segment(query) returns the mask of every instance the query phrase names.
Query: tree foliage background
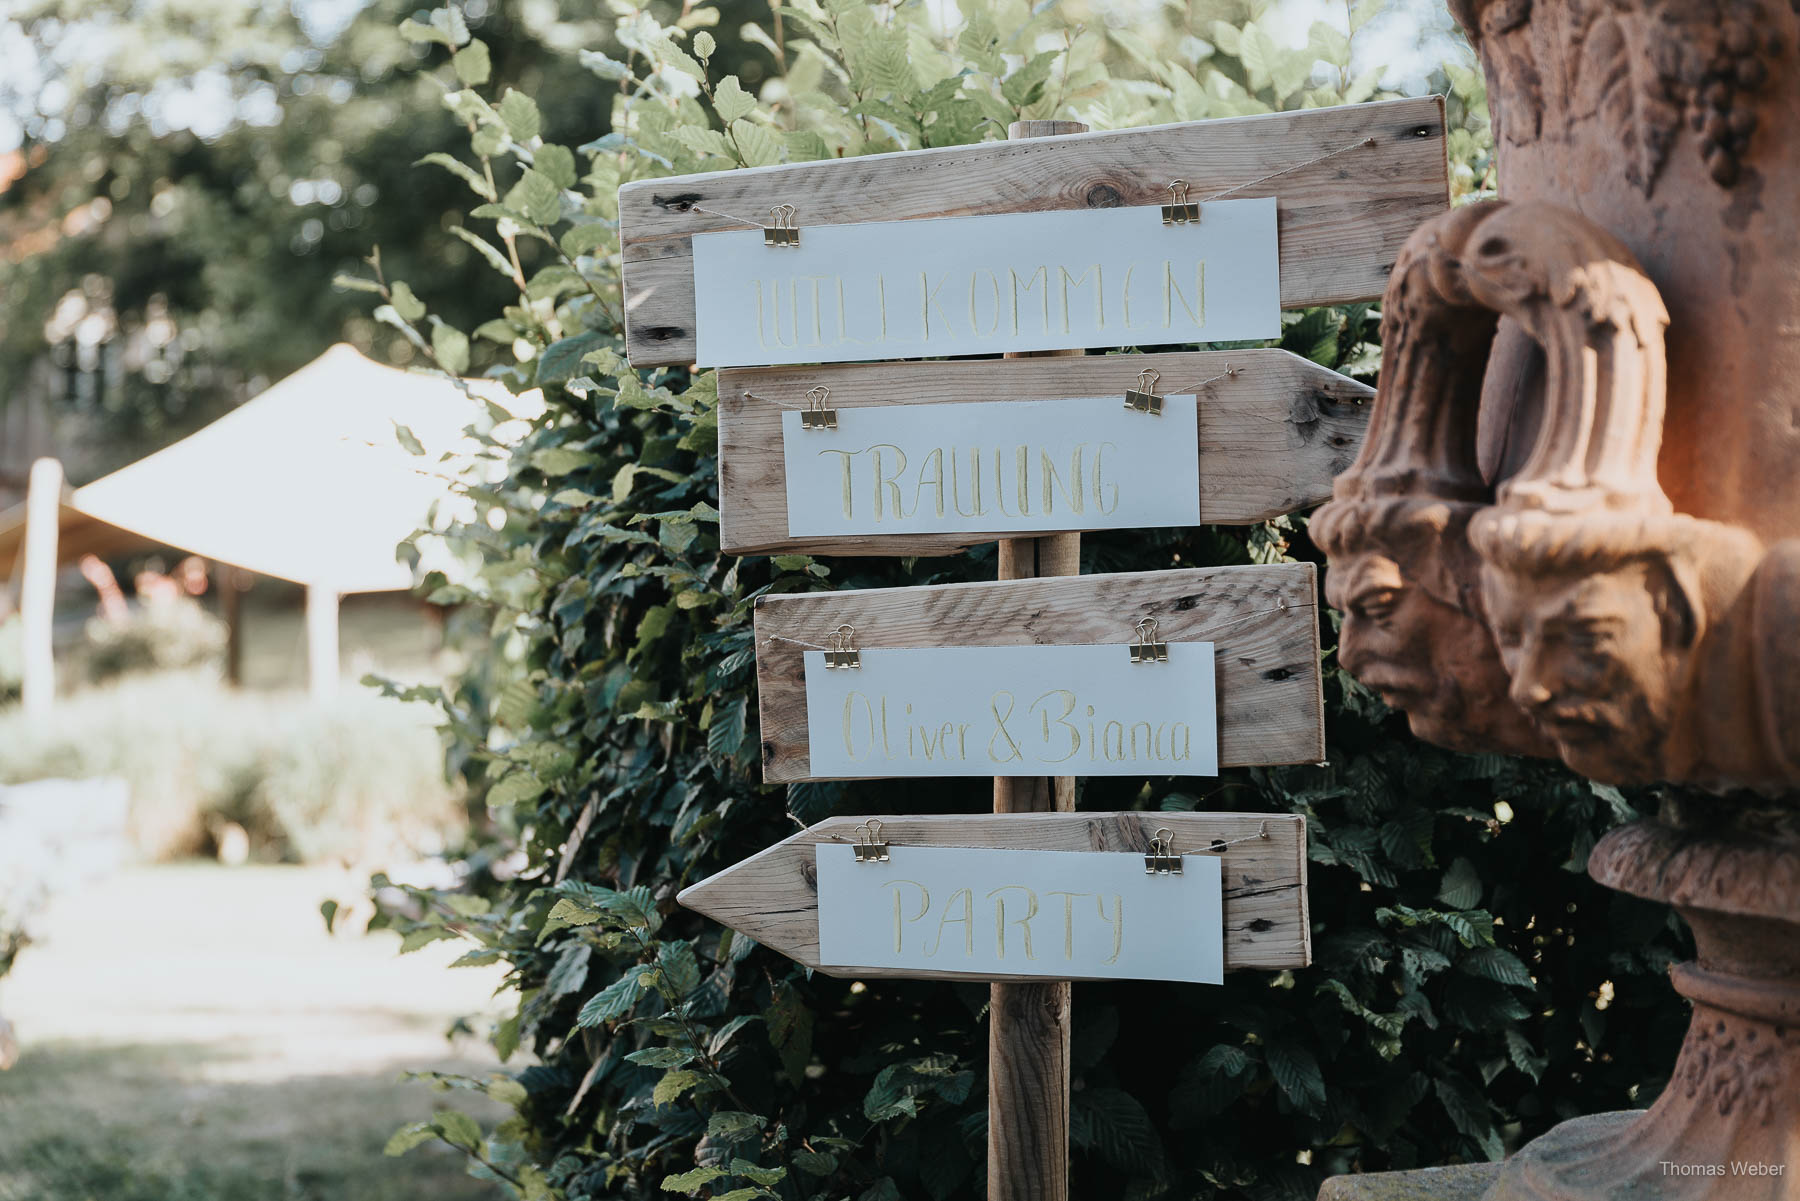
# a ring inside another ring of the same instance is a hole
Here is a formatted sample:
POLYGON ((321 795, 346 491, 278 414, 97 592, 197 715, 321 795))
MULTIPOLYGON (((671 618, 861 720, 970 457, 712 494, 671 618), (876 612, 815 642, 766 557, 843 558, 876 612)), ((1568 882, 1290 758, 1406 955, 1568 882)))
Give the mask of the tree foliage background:
MULTIPOLYGON (((916 790, 884 782, 768 788, 758 782, 750 604, 771 592, 992 578, 991 550, 939 560, 725 558, 716 540, 716 385, 711 373, 631 369, 622 359, 615 189, 630 179, 1001 138, 1019 117, 1072 117, 1101 128, 1376 99, 1380 73, 1354 74, 1353 40, 1381 5, 1365 0, 1292 51, 1269 34, 1279 13, 1233 0, 1162 6, 1140 21, 1006 0, 947 14, 916 3, 804 0, 754 15, 610 0, 611 28, 574 46, 584 104, 509 81, 484 21, 452 8, 414 14, 401 33, 431 53, 413 99, 449 113, 467 137, 431 160, 431 176, 463 188, 467 218, 445 224, 507 293, 504 303, 472 316, 454 286, 396 271, 391 253, 340 286, 378 294, 374 314, 442 371, 488 370, 516 389, 543 387, 550 409, 524 445, 503 451, 505 482, 472 490, 482 518, 459 531, 488 564, 472 587, 427 580, 437 599, 491 612, 492 656, 448 689, 406 689, 443 705, 452 767, 487 792, 496 840, 469 852, 465 890, 412 891, 383 917, 412 948, 445 937, 468 942, 467 962, 507 964, 520 1005, 492 1036, 514 1073, 439 1084, 485 1090, 517 1111, 492 1131, 453 1110, 396 1134, 392 1151, 439 1139, 465 1150, 474 1168, 522 1197, 975 1198, 983 1193, 987 989, 925 982, 851 982, 816 976, 677 907, 677 890, 826 815, 916 808, 916 790), (527 866, 503 882, 486 870, 513 846, 527 866)), ((1412 741, 1400 719, 1328 664, 1329 765, 1229 772, 1212 782, 1086 780, 1082 807, 1297 812, 1308 818, 1317 965, 1304 971, 1232 975, 1221 989, 1131 982, 1075 990, 1073 1126, 1077 1196, 1309 1198, 1329 1173, 1489 1158, 1568 1115, 1647 1103, 1667 1074, 1684 1015, 1661 975, 1682 941, 1667 911, 1604 892, 1581 869, 1599 833, 1634 812, 1631 799, 1539 763, 1453 755, 1412 741)), ((1313 557, 1300 519, 1256 526, 1084 537, 1087 570, 1135 570, 1313 557)), ((1282 346, 1367 379, 1379 364, 1374 306, 1290 313, 1282 346)), ((1484 99, 1473 71, 1447 69, 1456 191, 1491 183, 1484 99)), ((983 780, 932 789, 945 811, 988 807, 983 780)))

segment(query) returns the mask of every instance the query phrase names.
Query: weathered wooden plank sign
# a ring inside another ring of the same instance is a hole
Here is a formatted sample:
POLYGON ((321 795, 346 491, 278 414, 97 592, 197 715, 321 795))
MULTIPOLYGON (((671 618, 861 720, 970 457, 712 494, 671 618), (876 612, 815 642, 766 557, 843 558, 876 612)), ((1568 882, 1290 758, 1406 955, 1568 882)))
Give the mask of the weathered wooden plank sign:
POLYGON ((1264 197, 1208 203, 1203 222, 1164 223, 1158 206, 948 217, 930 221, 872 221, 809 228, 795 247, 770 247, 759 230, 698 233, 693 240, 698 365, 711 366, 835 362, 1131 345, 1267 339, 1281 334, 1275 199, 1264 197))
MULTIPOLYGON (((635 366, 688 364, 700 355, 695 286, 695 235, 742 230, 769 256, 801 254, 829 226, 1013 213, 1139 209, 1156 221, 1174 179, 1184 179, 1197 199, 1232 190, 1231 199, 1277 197, 1279 304, 1286 309, 1377 297, 1402 242, 1418 224, 1448 207, 1442 100, 1430 97, 1373 104, 815 162, 627 183, 619 191, 628 355, 635 366), (782 203, 795 205, 800 247, 764 247, 754 227, 782 203)), ((954 349, 938 340, 923 354, 965 354, 1004 347, 970 342, 954 349)), ((827 293, 817 340, 838 336, 827 293)), ((1194 340, 1121 333, 1114 345, 1194 340)), ((1161 311, 1159 271, 1156 298, 1147 311, 1133 305, 1136 324, 1161 311)), ((902 353, 872 345, 859 352, 866 359, 902 353)), ((946 316, 955 312, 948 283, 938 297, 946 316)), ((1042 308, 1032 292, 1020 311, 1035 318, 1042 308)), ((807 322, 812 286, 807 284, 798 305, 807 322)), ((1202 230, 1219 202, 1202 203, 1202 230)), ((866 327, 846 322, 847 334, 867 338, 866 327)), ((967 325, 967 280, 958 301, 967 325)), ((978 314, 984 329, 991 318, 983 298, 978 314)), ((904 306, 893 296, 888 305, 898 315, 904 306)))
POLYGON ((1217 775, 1218 767, 1214 689, 1214 646, 1205 642, 1162 643, 1160 658, 1141 654, 1128 634, 1112 645, 974 646, 860 651, 856 669, 833 669, 823 651, 804 651, 810 771, 820 777, 1042 776, 1053 773, 1092 775, 1217 775))
MULTIPOLYGON (((1198 669, 1175 662, 1178 643, 1212 643, 1218 766, 1315 762, 1325 757, 1314 569, 1310 564, 1277 564, 761 597, 754 618, 765 780, 772 782, 903 774, 896 761, 872 756, 865 764, 840 761, 821 739, 816 764, 808 676, 851 679, 870 669, 807 672, 806 657, 833 647, 833 632, 850 625, 864 662, 877 662, 881 652, 907 648, 1088 647, 1102 657, 1116 657, 1120 670, 1175 676, 1198 669), (1169 645, 1171 663, 1130 665, 1136 624, 1141 618, 1155 618, 1158 638, 1169 645)), ((933 686, 934 704, 971 695, 985 707, 986 725, 971 723, 968 740, 972 758, 995 735, 993 711, 1007 706, 999 691, 1013 691, 1013 711, 1040 732, 1046 720, 1063 736, 1063 748, 1038 740, 1053 755, 1068 745, 1063 719, 1079 719, 1083 745, 1060 769, 1071 774, 1101 774, 1108 752, 1128 743, 1137 718, 1096 714, 1096 759, 1089 762, 1083 681, 1071 677, 1057 687, 1077 694, 1076 708, 1062 715, 1060 699, 1032 714, 1040 695, 989 687, 992 679, 946 675, 933 686), (1107 722, 1120 722, 1117 739, 1107 722)), ((888 698, 887 746, 896 748, 910 737, 918 755, 927 730, 942 753, 944 716, 916 720, 904 710, 909 698, 888 698)), ((1133 774, 1178 774, 1180 765, 1153 757, 1136 759, 1133 774)), ((823 722, 842 746, 845 697, 839 696, 823 722)), ((881 699, 871 699, 879 741, 881 699)), ((1167 755, 1172 721, 1162 730, 1167 755)), ((1058 767, 1044 762, 1036 770, 1044 775, 1058 767)), ((863 709, 855 706, 851 721, 862 722, 863 709)), ((951 732, 960 749, 962 732, 953 724, 951 732)), ((984 760, 978 774, 995 774, 984 760)))
POLYGON ((830 818, 680 893, 680 902, 808 966, 836 976, 953 979, 1215 979, 1212 970, 1294 969, 1311 963, 1303 818, 1249 814, 1099 812, 880 817, 880 836, 890 860, 856 862, 854 845, 869 837, 868 818, 830 818), (1146 875, 1145 857, 1159 828, 1168 828, 1183 875, 1146 875))
POLYGON ((1332 479, 1352 462, 1364 435, 1372 389, 1283 350, 732 369, 719 372, 721 539, 728 553, 944 554, 1010 534, 1260 521, 1329 499, 1332 479), (1161 419, 1125 410, 1121 399, 1144 370, 1154 371, 1168 396, 1161 419), (837 429, 800 429, 808 390, 823 386, 837 429), (1190 427, 1185 396, 1198 393, 1197 416, 1190 427))

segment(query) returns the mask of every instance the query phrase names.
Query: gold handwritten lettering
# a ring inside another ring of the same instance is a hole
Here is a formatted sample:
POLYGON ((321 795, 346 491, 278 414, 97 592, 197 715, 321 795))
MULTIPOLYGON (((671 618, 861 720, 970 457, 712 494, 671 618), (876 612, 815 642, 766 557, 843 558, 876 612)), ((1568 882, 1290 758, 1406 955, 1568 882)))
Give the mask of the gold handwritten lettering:
POLYGON ((1054 513, 1054 493, 1057 488, 1062 490, 1069 507, 1076 514, 1085 513, 1085 489, 1083 483, 1083 471, 1086 443, 1078 443, 1071 453, 1069 472, 1070 481, 1066 486, 1058 475, 1050 453, 1047 449, 1040 451, 1040 468, 1042 476, 1043 511, 1046 516, 1054 513))
MULTIPOLYGON (((1071 276, 1066 267, 1058 266, 1061 295, 1063 330, 1065 334, 1071 332, 1068 289, 1072 285, 1078 288, 1083 286, 1090 273, 1094 276, 1094 299, 1096 328, 1102 330, 1106 329, 1104 311, 1104 290, 1101 265, 1096 263, 1078 276, 1071 276)), ((1127 310, 1127 325, 1129 325, 1129 316, 1127 310)))
MULTIPOLYGON (((1046 266, 1040 266, 1023 282, 1023 290, 1028 293, 1041 285, 1039 295, 1042 311, 1042 333, 1050 333, 1049 286, 1046 266)), ((1019 316, 1021 282, 1016 270, 1008 268, 1011 287, 1011 331, 1015 336, 1020 333, 1019 316)))
POLYGON ((917 483, 915 498, 914 513, 918 512, 929 484, 933 500, 933 511, 938 519, 943 519, 945 514, 943 451, 942 447, 934 447, 927 455, 917 483))
POLYGON ((1025 885, 1004 885, 989 892, 986 896, 995 902, 996 954, 999 959, 1006 959, 1006 928, 1009 924, 1019 927, 1025 957, 1029 960, 1035 960, 1030 923, 1037 914, 1039 905, 1036 893, 1025 885), (1026 912, 1022 918, 1007 918, 1006 894, 1014 891, 1021 892, 1025 895, 1026 912))
POLYGON ((925 885, 913 880, 900 879, 884 882, 883 887, 893 889, 892 901, 894 952, 897 956, 903 950, 903 928, 906 923, 916 921, 922 918, 930 906, 930 894, 925 885), (903 905, 901 891, 902 886, 911 886, 919 891, 919 909, 909 918, 903 917, 903 905))
POLYGON ((941 948, 946 924, 960 924, 963 930, 964 957, 973 957, 974 929, 972 907, 972 889, 965 887, 954 892, 945 906, 938 923, 935 943, 925 953, 928 957, 936 955, 941 948), (952 916, 952 912, 960 900, 961 906, 961 916, 952 916))
POLYGON ((1114 912, 1110 918, 1106 912, 1104 897, 1096 896, 1097 905, 1101 919, 1110 923, 1112 927, 1112 954, 1102 963, 1110 965, 1117 961, 1122 950, 1124 922, 1123 915, 1123 900, 1121 894, 1113 894, 1114 912))
POLYGON ((1205 304, 1204 283, 1205 261, 1200 259, 1195 265, 1195 301, 1191 305, 1174 279, 1171 260, 1165 260, 1163 266, 1163 329, 1172 328, 1174 301, 1178 299, 1196 330, 1205 327, 1205 304))

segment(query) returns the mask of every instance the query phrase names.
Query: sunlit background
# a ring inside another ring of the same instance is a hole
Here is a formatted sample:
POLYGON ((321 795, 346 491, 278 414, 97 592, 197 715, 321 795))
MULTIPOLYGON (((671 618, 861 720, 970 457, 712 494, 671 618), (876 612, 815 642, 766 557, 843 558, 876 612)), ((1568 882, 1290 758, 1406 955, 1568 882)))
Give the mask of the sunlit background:
MULTIPOLYGON (((470 422, 504 445, 505 419, 443 381, 410 374, 418 349, 333 277, 366 273, 370 252, 466 329, 510 302, 504 284, 450 228, 464 221, 469 195, 452 175, 413 164, 458 143, 439 80, 416 69, 427 51, 395 33, 414 6, 394 0, 79 0, 0 3, 0 1068, 0 1198, 480 1197, 495 1195, 444 1152, 400 1164, 380 1154, 388 1131, 433 1107, 429 1091, 398 1082, 404 1068, 493 1069, 483 1030, 498 968, 446 969, 456 949, 441 943, 397 959, 395 939, 346 935, 371 872, 428 882, 478 818, 447 778, 431 709, 380 696, 362 679, 441 680, 471 668, 457 627, 481 616, 431 605, 406 590, 418 565, 392 552, 414 527, 482 516, 462 485, 486 468, 458 458, 470 422), (60 542, 48 609, 53 681, 28 694, 26 499, 36 463, 50 459, 60 474, 37 473, 60 542)), ((536 96, 546 125, 572 146, 606 133, 611 95, 582 59, 613 36, 602 6, 556 0, 464 0, 462 13, 492 53, 495 75, 536 96)), ((1440 3, 1398 0, 1360 29, 1343 84, 1419 94, 1440 86, 1444 64, 1471 61, 1440 3)), ((1152 41, 1196 62, 1211 52, 1206 5, 1100 0, 1067 6, 1069 23, 1103 33, 1162 29, 1152 41)), ((1278 46, 1305 47, 1318 24, 1347 33, 1352 8, 1334 0, 1282 0, 1246 10, 1278 46)), ((721 0, 720 52, 753 90, 765 72, 756 47, 730 42, 728 30, 767 11, 760 0, 721 0)), ((953 2, 925 0, 947 34, 963 19, 953 2)), ((525 418, 533 401, 493 395, 525 418)))

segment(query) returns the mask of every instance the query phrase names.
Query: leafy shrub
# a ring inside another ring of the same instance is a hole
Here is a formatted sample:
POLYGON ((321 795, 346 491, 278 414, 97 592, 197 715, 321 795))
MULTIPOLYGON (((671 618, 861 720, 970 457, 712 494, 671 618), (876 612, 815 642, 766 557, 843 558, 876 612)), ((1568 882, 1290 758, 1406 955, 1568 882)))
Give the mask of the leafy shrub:
POLYGON ((131 840, 147 856, 163 858, 204 852, 218 823, 235 821, 249 833, 253 854, 265 859, 366 861, 409 849, 421 853, 440 850, 465 821, 463 809, 444 779, 439 740, 431 729, 429 710, 355 694, 324 708, 299 695, 234 691, 201 674, 138 675, 61 699, 46 722, 29 724, 18 710, 0 711, 0 784, 51 778, 123 777, 131 787, 131 840))
MULTIPOLYGON (((676 906, 676 891, 829 814, 919 809, 916 784, 879 781, 769 788, 759 784, 750 606, 769 593, 992 578, 991 548, 944 560, 723 557, 716 533, 716 382, 710 373, 632 370, 622 361, 615 188, 632 178, 996 138, 1015 117, 1074 116, 1101 127, 1369 98, 1375 80, 1350 78, 1348 42, 1324 28, 1305 51, 1285 51, 1239 7, 1085 35, 1048 6, 971 5, 955 38, 940 36, 921 7, 806 0, 740 36, 770 52, 760 99, 714 67, 713 10, 691 6, 669 27, 634 0, 618 2, 617 46, 581 55, 614 94, 610 132, 574 150, 552 143, 529 96, 488 90, 489 56, 451 9, 404 31, 452 51, 448 104, 468 125, 471 157, 437 160, 468 181, 495 236, 463 232, 520 291, 520 301, 469 335, 427 319, 427 304, 398 280, 345 280, 382 296, 377 313, 453 374, 484 358, 512 388, 545 387, 549 408, 461 537, 488 552, 476 584, 428 580, 438 602, 478 602, 494 612, 495 652, 480 677, 404 694, 439 701, 455 759, 525 856, 524 874, 465 894, 412 890, 413 912, 386 917, 412 947, 442 937, 469 941, 465 963, 506 963, 521 1001, 492 1037, 506 1058, 527 1047, 538 1063, 486 1090, 518 1111, 491 1133, 453 1112, 398 1132, 390 1150, 446 1141, 521 1197, 978 1198, 985 1164, 985 986, 819 977, 676 906)), ((1378 699, 1329 669, 1329 766, 1228 772, 1212 782, 1085 780, 1082 807, 1297 812, 1309 818, 1316 967, 1230 977, 1220 989, 1125 981, 1075 991, 1072 1130, 1079 1196, 1310 1198, 1324 1173, 1489 1157, 1565 1115, 1645 1101, 1669 1067, 1683 1014, 1660 974, 1681 941, 1668 913, 1600 890, 1580 872, 1589 846, 1631 803, 1543 764, 1453 755, 1415 742, 1378 699)), ((1301 520, 1083 538, 1087 570, 1141 570, 1313 556, 1301 520)), ((1367 305, 1292 315, 1282 344, 1329 366, 1371 373, 1377 317, 1367 305)), ((1488 177, 1478 76, 1458 69, 1456 176, 1466 191, 1488 177)), ((933 782, 928 806, 948 813, 988 807, 986 781, 933 782)))
POLYGON ((216 670, 222 665, 228 638, 227 625, 190 598, 176 597, 134 607, 124 620, 91 619, 85 624, 81 658, 89 681, 99 683, 129 674, 206 668, 216 670))

